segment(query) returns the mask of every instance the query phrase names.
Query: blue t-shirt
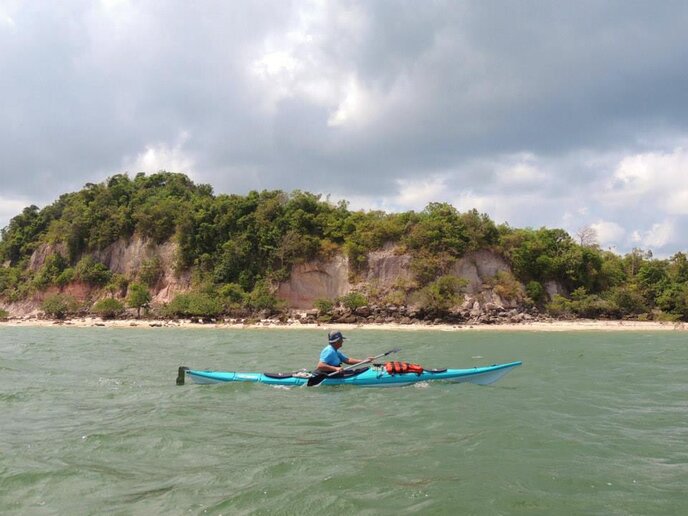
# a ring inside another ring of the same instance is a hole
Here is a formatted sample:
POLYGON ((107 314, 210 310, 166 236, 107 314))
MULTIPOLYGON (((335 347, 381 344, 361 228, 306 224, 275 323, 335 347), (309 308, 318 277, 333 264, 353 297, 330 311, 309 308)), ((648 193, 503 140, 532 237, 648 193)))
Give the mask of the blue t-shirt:
POLYGON ((328 344, 321 352, 320 357, 320 361, 324 363, 335 367, 339 367, 342 362, 346 362, 348 359, 348 357, 328 344))

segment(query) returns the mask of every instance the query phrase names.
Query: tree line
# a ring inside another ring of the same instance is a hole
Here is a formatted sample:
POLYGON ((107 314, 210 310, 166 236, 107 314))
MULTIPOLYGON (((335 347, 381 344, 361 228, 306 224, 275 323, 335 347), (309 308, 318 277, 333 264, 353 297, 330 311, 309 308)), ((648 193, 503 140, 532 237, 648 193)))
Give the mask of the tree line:
POLYGON ((278 305, 270 287, 288 278, 294 264, 345 252, 355 274, 365 270, 368 253, 391 241, 410 256, 415 280, 386 295, 401 303, 410 292, 421 293, 424 300, 444 309, 462 287, 446 277, 454 263, 471 250, 488 249, 503 256, 512 267, 513 275, 501 274, 493 278, 496 291, 559 316, 657 318, 688 321, 688 262, 682 251, 665 260, 654 259, 649 251, 635 249, 624 256, 600 249, 588 236, 579 243, 563 229, 539 228, 513 228, 506 224, 499 225, 475 210, 460 212, 447 203, 430 203, 424 210, 399 213, 351 210, 345 201, 334 202, 315 194, 299 191, 287 193, 279 190, 252 191, 246 195, 215 195, 210 185, 196 184, 183 174, 164 172, 148 175, 116 175, 101 183, 90 183, 77 192, 64 194, 47 207, 28 206, 0 232, 0 297, 9 301, 22 299, 52 286, 61 287, 77 280, 111 291, 112 298, 125 296, 131 284, 152 289, 163 272, 155 260, 145 263, 134 278, 122 278, 94 259, 92 254, 123 238, 128 239, 136 234, 160 244, 172 239, 178 244, 175 271, 193 270, 194 291, 170 304, 174 314, 225 311, 234 308, 274 310, 278 305), (30 257, 41 244, 53 244, 64 252, 52 254, 38 271, 28 270, 30 257), (548 296, 546 287, 551 281, 561 286, 565 295, 548 296))

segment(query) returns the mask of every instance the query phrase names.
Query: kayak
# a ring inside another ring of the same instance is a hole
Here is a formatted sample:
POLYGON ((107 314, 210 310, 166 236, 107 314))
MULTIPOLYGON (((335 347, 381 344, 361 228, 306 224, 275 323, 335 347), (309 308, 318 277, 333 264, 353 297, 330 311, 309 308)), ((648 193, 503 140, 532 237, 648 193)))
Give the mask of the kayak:
MULTIPOLYGON (((331 377, 326 377, 321 384, 330 386, 345 385, 364 387, 396 387, 431 381, 444 381, 456 383, 471 383, 483 385, 494 383, 514 368, 522 364, 521 360, 514 362, 462 369, 424 369, 422 373, 389 374, 383 365, 376 365, 355 369, 350 369, 331 377)), ((312 375, 307 372, 284 373, 230 372, 195 370, 183 366, 178 369, 177 385, 184 385, 186 376, 195 383, 203 384, 242 382, 260 383, 275 386, 297 387, 306 385, 312 375)))

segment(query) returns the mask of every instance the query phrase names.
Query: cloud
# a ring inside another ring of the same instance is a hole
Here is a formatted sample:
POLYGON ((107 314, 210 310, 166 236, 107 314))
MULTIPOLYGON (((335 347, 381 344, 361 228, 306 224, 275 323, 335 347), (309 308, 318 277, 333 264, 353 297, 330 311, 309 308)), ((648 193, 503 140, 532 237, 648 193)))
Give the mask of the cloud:
MULTIPOLYGON (((515 226, 563 226, 571 232, 583 225, 613 221, 625 231, 618 244, 621 249, 635 244, 688 248, 688 151, 688 78, 680 64, 688 60, 688 4, 607 2, 506 3, 497 9, 483 2, 415 2, 313 1, 209 2, 202 6, 179 0, 136 2, 128 0, 67 0, 34 7, 25 1, 4 2, 0 9, 0 140, 2 197, 40 204, 52 202, 58 192, 73 190, 121 171, 183 170, 221 192, 245 193, 251 189, 300 189, 349 198, 363 208, 421 209, 430 201, 454 202, 460 209, 476 208, 515 226), (668 220, 673 226, 672 238, 649 238, 665 226, 668 220), (629 242, 635 231, 641 242, 629 242)), ((610 225, 599 229, 615 235, 610 225)))
POLYGON ((670 244, 675 242, 676 235, 674 222, 670 220, 668 220, 654 224, 651 229, 644 234, 641 238, 641 243, 648 248, 657 248, 661 249, 670 244))
POLYGON ((627 236, 626 231, 623 227, 615 222, 607 221, 599 221, 589 225, 595 232, 598 243, 602 248, 616 248, 625 242, 627 236))
POLYGON ((134 173, 142 172, 149 173, 154 173, 163 170, 187 173, 190 177, 194 177, 194 159, 184 151, 184 145, 189 139, 190 135, 186 132, 182 132, 178 137, 176 143, 171 146, 164 143, 160 143, 153 145, 146 145, 145 150, 139 153, 133 160, 125 159, 123 168, 134 173))

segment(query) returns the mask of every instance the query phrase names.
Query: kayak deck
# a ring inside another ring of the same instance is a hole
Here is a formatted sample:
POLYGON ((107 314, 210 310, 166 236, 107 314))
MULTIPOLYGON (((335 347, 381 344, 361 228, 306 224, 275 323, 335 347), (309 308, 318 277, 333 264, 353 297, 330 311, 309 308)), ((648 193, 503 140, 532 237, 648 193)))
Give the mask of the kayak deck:
MULTIPOLYGON (((342 374, 329 377, 322 381, 322 385, 348 385, 366 387, 389 387, 409 385, 416 383, 430 381, 444 381, 456 383, 471 383, 483 385, 494 383, 514 368, 521 365, 521 361, 462 369, 423 370, 423 373, 388 374, 383 366, 376 366, 346 371, 342 374)), ((259 383, 277 386, 304 386, 310 377, 309 373, 269 373, 247 372, 231 372, 195 370, 180 366, 177 379, 177 385, 183 385, 186 377, 191 379, 194 383, 203 384, 241 382, 259 383)))

